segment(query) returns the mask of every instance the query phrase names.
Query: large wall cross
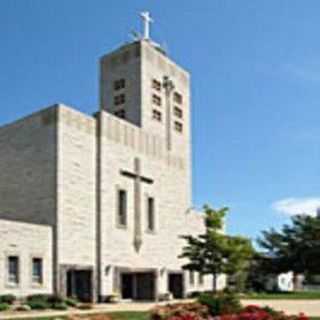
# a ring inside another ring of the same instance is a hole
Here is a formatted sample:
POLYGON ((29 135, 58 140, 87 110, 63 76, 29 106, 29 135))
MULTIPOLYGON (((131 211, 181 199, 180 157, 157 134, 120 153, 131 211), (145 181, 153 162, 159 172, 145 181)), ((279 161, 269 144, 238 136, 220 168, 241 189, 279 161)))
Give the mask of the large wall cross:
POLYGON ((146 177, 141 175, 141 163, 139 158, 134 158, 134 172, 129 171, 125 170, 121 170, 120 173, 124 176, 134 179, 134 245, 137 251, 139 251, 142 244, 142 237, 141 214, 141 183, 153 184, 153 179, 146 177))

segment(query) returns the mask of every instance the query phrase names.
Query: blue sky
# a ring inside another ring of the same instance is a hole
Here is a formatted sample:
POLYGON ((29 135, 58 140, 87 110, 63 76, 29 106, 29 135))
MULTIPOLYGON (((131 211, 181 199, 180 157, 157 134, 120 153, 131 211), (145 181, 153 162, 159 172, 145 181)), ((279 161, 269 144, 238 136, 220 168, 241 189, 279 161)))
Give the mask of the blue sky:
POLYGON ((290 214, 304 211, 312 214, 320 202, 319 188, 320 165, 319 146, 320 126, 320 58, 319 25, 320 2, 315 0, 302 1, 288 0, 244 0, 172 1, 55 0, 1 0, 0 5, 0 99, 1 103, 0 124, 10 121, 56 102, 62 102, 89 113, 94 112, 98 104, 98 57, 127 41, 130 29, 140 29, 140 23, 137 13, 143 10, 150 10, 155 20, 151 33, 154 39, 166 45, 172 58, 192 73, 193 123, 193 193, 195 205, 199 207, 207 202, 215 206, 227 205, 232 209, 228 218, 228 228, 230 232, 256 237, 261 230, 273 226, 278 227, 287 220, 290 214))

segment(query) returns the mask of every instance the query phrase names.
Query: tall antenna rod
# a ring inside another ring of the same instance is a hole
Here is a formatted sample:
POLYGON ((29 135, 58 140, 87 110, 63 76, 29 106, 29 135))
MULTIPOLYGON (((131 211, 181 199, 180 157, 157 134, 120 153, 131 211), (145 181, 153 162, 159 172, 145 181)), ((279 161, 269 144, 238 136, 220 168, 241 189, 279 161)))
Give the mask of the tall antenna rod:
POLYGON ((147 11, 139 13, 141 18, 142 18, 144 25, 143 39, 148 40, 150 39, 150 23, 154 22, 153 21, 153 19, 151 17, 149 12, 147 11))

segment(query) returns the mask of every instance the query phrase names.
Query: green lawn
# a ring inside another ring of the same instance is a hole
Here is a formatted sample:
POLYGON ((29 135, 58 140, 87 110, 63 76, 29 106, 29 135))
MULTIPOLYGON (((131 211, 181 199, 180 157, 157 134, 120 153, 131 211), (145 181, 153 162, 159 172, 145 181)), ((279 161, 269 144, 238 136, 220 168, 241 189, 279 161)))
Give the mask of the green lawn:
MULTIPOLYGON (((149 313, 147 312, 134 312, 136 311, 128 312, 123 312, 119 311, 121 312, 108 313, 106 314, 112 317, 112 320, 149 320, 149 313)), ((38 318, 28 318, 28 320, 53 320, 57 318, 57 317, 42 317, 38 318)), ((60 319, 67 319, 67 317, 58 317, 60 319)))
POLYGON ((149 313, 147 312, 115 312, 110 314, 113 320, 145 320, 149 319, 149 313))
POLYGON ((284 299, 293 300, 320 300, 320 291, 315 291, 317 292, 294 292, 274 293, 255 293, 247 294, 243 297, 240 298, 243 299, 256 299, 269 300, 273 299, 278 300, 286 300, 284 299))

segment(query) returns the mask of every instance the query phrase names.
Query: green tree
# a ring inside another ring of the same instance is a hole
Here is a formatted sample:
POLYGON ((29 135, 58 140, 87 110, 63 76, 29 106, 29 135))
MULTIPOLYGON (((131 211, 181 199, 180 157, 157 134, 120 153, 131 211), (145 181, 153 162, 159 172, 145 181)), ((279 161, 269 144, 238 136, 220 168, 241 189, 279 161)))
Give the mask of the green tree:
POLYGON ((258 240, 259 245, 265 250, 269 258, 265 264, 265 268, 277 273, 293 271, 295 275, 300 274, 315 274, 320 272, 318 268, 320 261, 320 218, 303 215, 297 215, 291 218, 291 224, 285 224, 279 232, 274 229, 262 232, 262 236, 258 240))
POLYGON ((231 275, 245 269, 247 266, 253 253, 253 249, 250 241, 246 238, 239 236, 233 236, 227 235, 223 232, 224 220, 229 209, 225 207, 220 209, 216 210, 206 205, 204 208, 205 219, 204 217, 205 233, 198 236, 186 235, 181 237, 186 240, 187 244, 183 249, 182 253, 179 258, 187 259, 187 263, 183 267, 185 270, 196 271, 204 275, 209 274, 213 276, 213 291, 217 292, 217 278, 219 274, 226 274, 231 275))

